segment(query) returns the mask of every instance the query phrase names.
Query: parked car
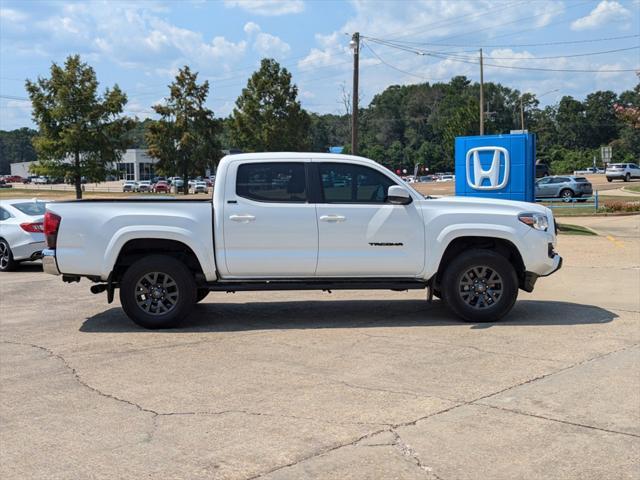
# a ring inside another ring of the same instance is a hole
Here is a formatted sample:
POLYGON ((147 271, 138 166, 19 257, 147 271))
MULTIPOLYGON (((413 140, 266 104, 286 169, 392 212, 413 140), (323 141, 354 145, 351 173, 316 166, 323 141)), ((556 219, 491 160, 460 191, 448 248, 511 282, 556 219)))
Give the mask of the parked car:
POLYGON ((153 191, 157 193, 168 193, 170 192, 170 188, 169 184, 165 181, 158 181, 154 186, 153 191))
POLYGON ((408 290, 428 288, 464 320, 476 322, 497 320, 507 314, 515 303, 519 288, 531 292, 537 279, 561 268, 561 257, 553 250, 556 244, 555 223, 551 210, 541 205, 503 200, 461 197, 426 198, 382 165, 364 158, 334 154, 281 152, 228 155, 221 160, 217 171, 222 185, 209 200, 187 202, 174 199, 153 199, 140 203, 125 199, 92 203, 62 202, 49 205, 44 224, 49 248, 42 254, 45 272, 64 275, 65 282, 85 277, 98 284, 91 286, 93 293, 106 292, 110 299, 118 287, 123 310, 133 321, 147 328, 165 328, 177 324, 211 291, 374 289, 408 290))
POLYGON ((551 176, 536 180, 535 189, 536 198, 560 198, 566 202, 570 202, 574 197, 578 198, 592 195, 593 192, 592 185, 585 177, 569 176, 551 176))
POLYGON ((13 186, 13 185, 9 183, 7 183, 4 179, 0 179, 0 188, 6 189, 14 187, 13 186))
POLYGON ((8 183, 19 183, 23 182, 24 179, 20 176, 16 175, 8 175, 4 177, 4 180, 8 183))
POLYGON ((138 181, 137 183, 135 191, 138 192, 151 192, 152 189, 151 185, 151 181, 148 180, 138 181))
POLYGON ((40 259, 42 251, 45 247, 45 237, 43 229, 43 218, 47 201, 32 199, 11 199, 7 200, 0 200, 0 271, 9 271, 14 269, 19 262, 40 259))
POLYGON ((611 164, 607 167, 606 172, 606 177, 608 182, 611 182, 615 179, 622 180, 627 182, 634 178, 640 178, 640 168, 637 164, 633 163, 617 163, 615 164, 611 164))
POLYGON ((208 188, 206 182, 202 181, 200 182, 196 182, 193 187, 194 193, 203 193, 207 194, 208 192, 208 188))
POLYGON ((40 176, 33 178, 32 181, 33 184, 49 184, 50 182, 49 178, 45 176, 40 176))
POLYGON ((438 182, 451 182, 455 181, 455 176, 453 175, 442 175, 435 181, 438 182))
POLYGON ((588 168, 581 170, 574 171, 573 174, 575 176, 583 175, 602 174, 604 173, 604 170, 596 167, 588 167, 588 168))
POLYGON ((536 170, 536 178, 542 178, 548 176, 549 176, 550 172, 549 167, 545 164, 541 162, 538 163, 537 162, 535 166, 536 170))
POLYGON ((125 192, 136 192, 137 182, 128 180, 123 183, 122 191, 125 192))
POLYGON ((434 180, 433 176, 429 175, 425 175, 427 176, 420 176, 418 180, 423 183, 431 182, 435 181, 434 180))

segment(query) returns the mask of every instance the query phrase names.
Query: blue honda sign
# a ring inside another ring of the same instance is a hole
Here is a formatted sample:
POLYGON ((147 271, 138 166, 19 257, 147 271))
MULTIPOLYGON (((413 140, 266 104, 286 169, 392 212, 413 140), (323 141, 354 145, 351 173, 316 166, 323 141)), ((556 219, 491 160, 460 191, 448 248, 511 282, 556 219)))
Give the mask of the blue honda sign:
POLYGON ((455 178, 456 196, 475 196, 535 202, 535 160, 536 154, 535 135, 527 133, 513 134, 477 136, 467 137, 457 137, 455 143, 455 178))

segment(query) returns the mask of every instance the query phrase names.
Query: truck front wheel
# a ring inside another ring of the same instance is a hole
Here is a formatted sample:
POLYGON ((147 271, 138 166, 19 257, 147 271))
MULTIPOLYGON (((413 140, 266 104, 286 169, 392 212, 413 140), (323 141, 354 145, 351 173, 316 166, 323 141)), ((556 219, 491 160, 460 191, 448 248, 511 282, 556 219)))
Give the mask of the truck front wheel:
POLYGON ((492 250, 476 249, 461 254, 447 266, 442 279, 442 288, 445 301, 454 313, 466 321, 471 322, 489 322, 499 320, 511 310, 517 298, 518 292, 518 279, 514 268, 506 258, 492 250))
POLYGON ((188 315, 196 302, 197 288, 193 274, 183 263, 172 257, 163 255, 151 255, 137 261, 127 269, 120 284, 120 298, 122 306, 127 316, 137 324, 148 329, 172 328, 178 325, 182 319, 188 315))

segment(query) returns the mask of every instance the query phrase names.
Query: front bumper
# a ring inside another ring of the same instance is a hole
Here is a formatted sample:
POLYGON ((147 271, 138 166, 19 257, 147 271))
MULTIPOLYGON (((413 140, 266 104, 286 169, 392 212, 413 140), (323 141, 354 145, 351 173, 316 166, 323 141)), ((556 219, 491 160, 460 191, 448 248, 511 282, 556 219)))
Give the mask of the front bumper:
POLYGON ((529 271, 525 272, 524 277, 521 282, 520 286, 524 291, 529 292, 533 292, 535 284, 538 278, 548 276, 554 273, 562 268, 563 260, 560 255, 556 254, 554 258, 554 266, 553 270, 548 273, 541 275, 529 271))
POLYGON ((55 254, 55 250, 50 249, 46 249, 42 251, 42 258, 43 272, 54 275, 60 275, 60 272, 57 266, 57 262, 55 254))

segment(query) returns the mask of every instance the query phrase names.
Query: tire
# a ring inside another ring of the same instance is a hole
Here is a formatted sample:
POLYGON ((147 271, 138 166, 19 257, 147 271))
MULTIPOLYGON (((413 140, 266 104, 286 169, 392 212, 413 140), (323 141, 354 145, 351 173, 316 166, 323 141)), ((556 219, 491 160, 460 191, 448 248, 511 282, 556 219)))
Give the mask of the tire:
POLYGON ((514 268, 506 258, 492 250, 476 249, 465 252, 454 259, 445 270, 441 284, 444 301, 455 314, 467 322, 487 322, 498 321, 511 310, 518 296, 518 279, 514 268))
POLYGON ((611 183, 613 179, 608 177, 607 178, 607 182, 611 183))
POLYGON ((200 288, 198 290, 197 288, 196 303, 202 302, 200 301, 204 300, 207 297, 210 292, 208 289, 200 288))
POLYGON ((626 173, 624 178, 624 182, 629 182, 631 178, 630 173, 626 173))
POLYGON ((191 311, 196 302, 197 290, 193 274, 183 263, 172 257, 161 255, 150 255, 139 260, 127 269, 120 284, 120 301, 125 312, 132 321, 144 328, 151 329, 171 328, 177 326, 191 311))
POLYGON ((574 196, 574 192, 572 190, 568 189, 563 189, 560 193, 559 195, 563 202, 571 202, 574 196))
POLYGON ((15 269, 18 263, 14 260, 12 252, 9 245, 7 241, 3 239, 0 239, 0 272, 4 272, 11 271, 15 269))

